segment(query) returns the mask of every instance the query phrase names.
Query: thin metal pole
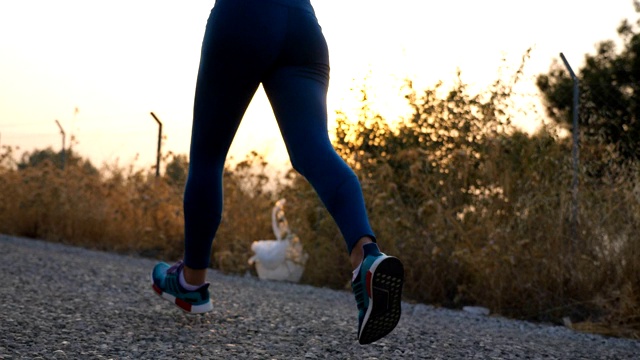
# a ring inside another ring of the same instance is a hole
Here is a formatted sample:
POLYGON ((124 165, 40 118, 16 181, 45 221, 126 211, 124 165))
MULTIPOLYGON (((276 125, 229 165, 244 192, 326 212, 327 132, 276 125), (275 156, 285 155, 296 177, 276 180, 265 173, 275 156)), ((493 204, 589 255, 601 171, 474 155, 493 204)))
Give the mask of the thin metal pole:
POLYGON ((156 177, 160 177, 160 168, 161 152, 161 148, 162 130, 163 124, 153 112, 150 112, 151 115, 159 125, 158 135, 157 148, 156 172, 156 177))
POLYGON ((65 154, 66 142, 66 135, 64 130, 59 121, 56 119, 55 121, 59 128, 62 136, 62 146, 61 155, 62 169, 64 169, 66 160, 65 154))
POLYGON ((573 161, 572 201, 572 248, 575 250, 578 240, 577 222, 578 214, 578 190, 579 180, 578 176, 579 168, 579 89, 579 81, 563 53, 559 54, 569 72, 573 82, 573 103, 572 107, 573 137, 572 155, 573 161))

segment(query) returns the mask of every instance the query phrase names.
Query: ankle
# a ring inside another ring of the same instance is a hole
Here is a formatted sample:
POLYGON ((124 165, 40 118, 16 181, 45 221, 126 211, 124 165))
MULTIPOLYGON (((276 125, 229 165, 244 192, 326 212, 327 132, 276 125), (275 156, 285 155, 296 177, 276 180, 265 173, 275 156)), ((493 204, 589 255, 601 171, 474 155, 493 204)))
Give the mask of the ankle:
POLYGON ((182 288, 188 291, 195 291, 199 289, 202 285, 197 285, 189 284, 185 279, 184 275, 184 271, 180 271, 178 279, 179 283, 182 288))
POLYGON ((185 265, 182 272, 185 282, 190 285, 198 286, 204 284, 206 280, 206 269, 192 269, 185 265))
POLYGON ((363 248, 364 244, 373 243, 373 241, 370 237, 366 236, 360 239, 354 246, 350 255, 350 259, 353 270, 357 269, 363 261, 364 253, 363 248))

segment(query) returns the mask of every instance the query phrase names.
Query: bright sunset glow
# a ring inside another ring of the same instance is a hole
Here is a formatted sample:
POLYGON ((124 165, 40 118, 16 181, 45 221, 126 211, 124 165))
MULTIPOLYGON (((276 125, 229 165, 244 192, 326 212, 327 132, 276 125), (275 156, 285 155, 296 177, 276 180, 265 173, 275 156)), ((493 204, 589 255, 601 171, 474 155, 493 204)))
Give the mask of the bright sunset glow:
MULTIPOLYGON (((89 157, 96 166, 119 159, 121 164, 128 164, 139 154, 138 166, 154 165, 157 127, 148 112, 153 111, 164 123, 164 152, 188 153, 191 124, 191 109, 201 41, 206 21, 214 1, 193 0, 184 2, 139 0, 102 3, 76 0, 43 1, 23 0, 0 2, 0 145, 20 146, 20 152, 51 146, 57 151, 62 143, 55 119, 79 141, 74 150, 89 157)), ((527 2, 502 0, 478 1, 463 0, 453 1, 400 0, 393 1, 334 0, 314 0, 313 4, 329 45, 332 69, 329 96, 330 132, 334 112, 340 109, 349 112, 358 106, 356 94, 351 88, 360 86, 369 72, 376 109, 389 119, 400 117, 405 110, 399 91, 403 78, 412 78, 420 89, 440 80, 452 81, 457 67, 461 68, 464 80, 481 87, 495 79, 501 57, 516 64, 528 47, 535 47, 526 72, 530 76, 547 70, 552 59, 563 51, 576 70, 585 54, 593 51, 595 42, 617 38, 616 29, 623 18, 636 19, 631 0, 589 1, 565 0, 527 2)), ((264 93, 260 89, 249 108, 230 152, 237 159, 253 149, 265 154, 270 162, 284 163, 286 152, 264 93)))

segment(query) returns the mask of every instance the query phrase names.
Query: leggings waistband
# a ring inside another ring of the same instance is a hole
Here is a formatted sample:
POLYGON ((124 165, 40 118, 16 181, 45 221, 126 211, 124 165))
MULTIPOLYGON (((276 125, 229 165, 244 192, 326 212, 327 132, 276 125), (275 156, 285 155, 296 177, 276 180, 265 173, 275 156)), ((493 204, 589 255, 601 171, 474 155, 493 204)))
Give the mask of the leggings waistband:
MULTIPOLYGON (((268 2, 275 3, 290 7, 302 9, 312 12, 315 12, 311 4, 310 0, 255 0, 253 1, 268 2)), ((217 2, 220 1, 249 1, 247 0, 216 0, 217 2)))

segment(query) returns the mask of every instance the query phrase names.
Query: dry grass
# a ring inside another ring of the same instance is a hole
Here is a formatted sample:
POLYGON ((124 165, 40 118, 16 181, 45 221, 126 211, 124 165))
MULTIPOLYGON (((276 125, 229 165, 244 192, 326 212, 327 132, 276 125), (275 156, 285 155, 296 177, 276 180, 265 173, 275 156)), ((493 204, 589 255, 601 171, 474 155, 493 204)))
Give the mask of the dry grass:
MULTIPOLYGON (((358 122, 339 122, 337 150, 355 169, 361 180, 370 216, 383 251, 401 257, 406 267, 406 299, 451 307, 479 304, 505 316, 560 323, 567 317, 578 330, 636 338, 640 336, 640 171, 638 163, 622 164, 611 150, 595 144, 583 143, 580 182, 578 232, 574 237, 571 224, 571 162, 569 145, 546 129, 532 137, 513 131, 504 112, 504 89, 497 84, 491 97, 470 97, 461 86, 439 100, 431 88, 423 96, 409 95, 417 116, 392 130, 384 120, 364 110, 358 122)), ((94 174, 74 165, 61 170, 50 162, 18 171, 12 163, 11 149, 5 147, 0 159, 0 232, 33 237, 172 260, 181 257, 183 236, 182 203, 182 183, 114 165, 94 174)), ((338 229, 306 181, 293 173, 273 191, 266 191, 265 162, 254 153, 236 167, 225 172, 225 210, 212 255, 212 266, 228 272, 243 273, 249 270, 250 244, 255 240, 272 238, 269 213, 276 198, 287 198, 286 218, 310 255, 303 281, 314 285, 344 288, 350 272, 345 246, 338 229)))
MULTIPOLYGON (((0 232, 73 244, 98 249, 110 250, 172 260, 181 258, 183 249, 183 211, 182 207, 183 185, 165 177, 156 178, 149 172, 120 167, 116 165, 106 166, 97 174, 89 172, 79 166, 68 166, 62 170, 49 161, 19 170, 10 165, 11 149, 4 148, 0 170, 0 232)), ((256 239, 269 237, 272 193, 253 191, 253 186, 261 187, 266 178, 253 170, 261 168, 260 157, 251 155, 233 171, 225 171, 225 218, 220 228, 216 249, 212 256, 212 263, 221 269, 235 271, 248 270, 249 245, 256 239)))

